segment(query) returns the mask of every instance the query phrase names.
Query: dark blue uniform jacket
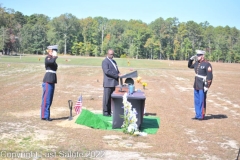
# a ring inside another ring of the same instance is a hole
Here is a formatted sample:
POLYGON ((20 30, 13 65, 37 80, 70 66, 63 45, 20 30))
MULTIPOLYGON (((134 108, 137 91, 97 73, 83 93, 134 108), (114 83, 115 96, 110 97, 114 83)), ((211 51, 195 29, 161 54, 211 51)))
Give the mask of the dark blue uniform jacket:
POLYGON ((57 83, 57 78, 56 73, 52 73, 52 71, 57 71, 58 66, 56 62, 57 57, 53 57, 49 55, 45 58, 45 65, 46 71, 50 71, 51 72, 46 72, 44 77, 43 80, 44 83, 57 83))
POLYGON ((205 60, 201 62, 196 61, 198 62, 193 63, 193 60, 189 59, 188 63, 188 67, 194 69, 195 71, 195 79, 194 83, 193 88, 197 90, 203 90, 204 88, 204 86, 208 88, 209 88, 212 82, 213 76, 212 71, 212 67, 210 63, 205 60), (204 78, 201 77, 206 77, 205 81, 204 78))

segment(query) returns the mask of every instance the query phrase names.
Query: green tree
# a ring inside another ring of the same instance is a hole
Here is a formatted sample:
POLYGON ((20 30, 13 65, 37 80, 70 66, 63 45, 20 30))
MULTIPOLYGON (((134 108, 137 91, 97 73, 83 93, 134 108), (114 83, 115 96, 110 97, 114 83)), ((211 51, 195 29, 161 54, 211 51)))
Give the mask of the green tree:
POLYGON ((14 17, 16 22, 21 25, 21 27, 25 24, 27 23, 27 19, 25 17, 21 12, 17 11, 17 13, 16 11, 14 17))
MULTIPOLYGON (((2 26, 0 29, 0 50, 2 50, 4 54, 5 50, 5 47, 7 47, 6 44, 8 44, 10 41, 10 37, 9 30, 2 26)), ((6 51, 8 51, 7 49, 6 51)))
POLYGON ((186 60, 191 56, 192 56, 193 53, 192 46, 191 42, 187 36, 185 39, 184 37, 183 46, 182 44, 183 48, 182 46, 182 51, 184 54, 184 59, 186 60))
POLYGON ((161 60, 163 56, 163 58, 166 57, 164 52, 165 42, 164 43, 165 33, 166 25, 164 19, 161 17, 157 19, 151 23, 150 24, 149 26, 153 33, 156 37, 156 39, 160 42, 158 43, 159 45, 159 57, 161 60))
POLYGON ((32 33, 33 33, 31 24, 27 24, 22 27, 24 28, 21 28, 20 33, 21 40, 20 41, 21 45, 21 49, 23 52, 24 53, 29 53, 33 50, 31 49, 32 39, 32 33))
POLYGON ((94 19, 91 17, 87 17, 89 18, 82 19, 80 20, 80 24, 82 29, 83 41, 85 46, 86 52, 86 54, 91 56, 93 54, 92 51, 92 45, 97 45, 98 43, 97 37, 98 35, 98 22, 94 19))
POLYGON ((33 14, 35 15, 31 15, 27 20, 27 24, 23 25, 23 26, 20 30, 20 34, 18 35, 18 39, 21 46, 21 50, 24 52, 31 53, 37 53, 35 54, 44 53, 47 43, 47 35, 48 25, 50 18, 42 14, 33 14))
MULTIPOLYGON (((116 57, 120 57, 122 54, 130 52, 129 51, 129 40, 125 33, 127 32, 125 32, 127 29, 127 25, 128 21, 122 20, 117 20, 113 19, 108 21, 108 27, 106 31, 106 35, 108 35, 104 37, 108 39, 107 40, 103 42, 107 42, 109 44, 106 44, 107 48, 104 49, 112 48, 114 49, 116 56, 116 57)), ((106 54, 106 50, 104 50, 105 52, 106 54)))
POLYGON ((184 53, 182 52, 183 48, 183 43, 184 37, 185 39, 188 35, 187 28, 186 29, 186 24, 184 23, 180 23, 178 29, 178 35, 179 39, 178 40, 180 43, 180 55, 179 56, 180 60, 184 60, 184 53))
POLYGON ((145 57, 147 58, 156 59, 160 58, 158 57, 159 55, 158 56, 159 50, 159 42, 154 35, 152 36, 150 37, 152 38, 148 38, 144 46, 145 48, 145 55, 146 53, 145 57))
POLYGON ((201 49, 203 35, 201 27, 196 22, 192 21, 188 21, 186 24, 186 26, 188 33, 189 40, 191 41, 192 45, 192 50, 201 49))
POLYGON ((179 57, 181 48, 180 45, 181 47, 179 40, 178 41, 177 36, 174 40, 174 46, 173 55, 172 55, 174 60, 175 60, 179 57))
POLYGON ((72 47, 75 42, 79 41, 80 37, 80 31, 81 29, 79 21, 76 17, 71 14, 65 13, 67 14, 63 14, 58 17, 53 18, 53 19, 49 24, 50 30, 49 28, 48 35, 48 40, 50 43, 51 44, 58 44, 59 46, 59 52, 64 52, 65 55, 69 50, 70 53, 72 47))
MULTIPOLYGON (((99 33, 97 38, 96 36, 96 38, 98 42, 97 41, 98 46, 102 45, 101 46, 101 51, 100 55, 101 55, 105 54, 103 52, 103 44, 104 36, 107 34, 105 33, 108 27, 108 19, 104 17, 95 17, 94 20, 96 20, 98 23, 98 30, 100 34, 99 33), (101 42, 100 40, 101 38, 101 42)), ((98 49, 99 47, 96 47, 95 50, 94 55, 97 56, 98 56, 98 49)))
POLYGON ((132 56, 130 57, 142 58, 144 55, 143 51, 144 47, 145 44, 147 40, 150 36, 150 31, 148 28, 147 24, 143 23, 142 21, 130 20, 127 25, 127 29, 124 31, 123 36, 125 41, 128 45, 129 50, 128 51, 128 55, 132 56))

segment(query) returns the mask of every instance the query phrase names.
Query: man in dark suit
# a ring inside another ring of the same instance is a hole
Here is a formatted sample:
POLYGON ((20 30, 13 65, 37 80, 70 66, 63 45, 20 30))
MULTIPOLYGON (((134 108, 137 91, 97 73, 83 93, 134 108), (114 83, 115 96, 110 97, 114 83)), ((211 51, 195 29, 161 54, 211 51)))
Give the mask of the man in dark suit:
POLYGON ((111 95, 115 89, 115 85, 116 86, 120 83, 118 82, 120 74, 120 73, 118 69, 117 64, 115 60, 113 60, 114 52, 112 49, 109 49, 107 53, 107 57, 102 61, 103 78, 103 85, 104 89, 103 98, 103 115, 106 116, 111 116, 111 95))

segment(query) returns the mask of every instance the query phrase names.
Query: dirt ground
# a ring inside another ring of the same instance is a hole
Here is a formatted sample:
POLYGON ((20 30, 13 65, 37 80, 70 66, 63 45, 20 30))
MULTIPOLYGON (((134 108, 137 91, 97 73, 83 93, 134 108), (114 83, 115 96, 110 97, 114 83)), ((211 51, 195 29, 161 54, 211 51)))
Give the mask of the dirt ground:
MULTIPOLYGON (((187 68, 187 62, 159 61, 159 63, 165 63, 170 67, 164 68, 154 68, 150 69, 142 68, 138 68, 138 74, 148 85, 144 91, 146 95, 146 113, 150 113, 155 114, 160 117, 160 127, 157 134, 149 135, 145 137, 134 137, 121 132, 98 130, 75 124, 73 119, 72 121, 67 120, 69 115, 68 100, 73 100, 74 104, 77 100, 79 95, 82 94, 84 107, 95 112, 101 113, 102 105, 102 72, 101 67, 96 67, 60 65, 57 73, 58 79, 58 84, 56 85, 54 98, 51 108, 51 117, 54 121, 50 122, 40 120, 40 108, 42 92, 41 82, 45 72, 43 64, 15 63, 0 63, 0 135, 0 159, 10 159, 16 157, 20 152, 23 159, 70 159, 74 158, 79 159, 119 159, 130 160, 134 159, 141 160, 147 159, 151 160, 156 159, 183 159, 236 160, 240 146, 240 64, 234 64, 212 63, 214 76, 213 83, 208 93, 207 102, 207 120, 197 121, 191 119, 195 114, 193 104, 193 89, 194 71, 187 68)), ((121 73, 128 73, 131 69, 119 67, 121 73)), ((141 84, 135 84, 137 89, 143 90, 141 84)), ((73 111, 74 119, 78 118, 73 111)))

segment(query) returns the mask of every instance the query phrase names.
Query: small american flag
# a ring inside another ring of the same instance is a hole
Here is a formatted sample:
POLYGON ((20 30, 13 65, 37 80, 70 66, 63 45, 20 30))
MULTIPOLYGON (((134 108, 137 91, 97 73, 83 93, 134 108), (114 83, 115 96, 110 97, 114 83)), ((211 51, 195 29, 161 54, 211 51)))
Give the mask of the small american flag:
POLYGON ((76 104, 74 108, 75 110, 77 115, 81 113, 82 107, 82 95, 81 95, 76 103, 76 104))

